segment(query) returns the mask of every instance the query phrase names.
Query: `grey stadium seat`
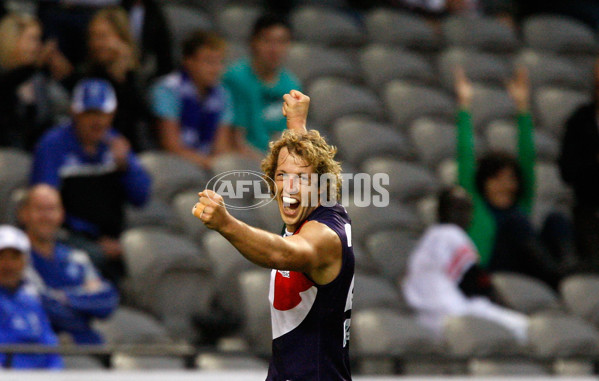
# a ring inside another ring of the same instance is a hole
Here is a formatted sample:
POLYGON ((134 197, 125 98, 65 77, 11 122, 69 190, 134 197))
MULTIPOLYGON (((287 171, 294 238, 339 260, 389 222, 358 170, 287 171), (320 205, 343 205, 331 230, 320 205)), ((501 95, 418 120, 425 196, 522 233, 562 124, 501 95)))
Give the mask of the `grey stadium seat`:
POLYGON ((416 120, 410 125, 409 130, 410 137, 417 151, 417 155, 421 162, 432 168, 438 164, 442 160, 455 157, 456 153, 456 125, 446 121, 433 119, 433 118, 424 117, 416 120))
POLYGON ((525 49, 518 54, 515 58, 515 64, 527 67, 532 88, 537 88, 545 86, 551 86, 561 88, 567 88, 580 91, 587 91, 592 85, 593 81, 591 72, 586 71, 574 64, 569 60, 550 52, 541 52, 530 49, 525 49))
POLYGON ((579 274, 570 276, 562 280, 559 286, 560 294, 563 301, 570 312, 592 323, 596 326, 599 326, 599 276, 592 274, 579 274))
MULTIPOLYGON (((517 152, 517 128, 514 121, 496 120, 488 125, 484 132, 486 144, 490 150, 509 152, 516 156, 517 152)), ((560 148, 559 141, 554 137, 546 132, 539 129, 534 132, 535 149, 536 155, 538 161, 547 161, 552 162, 558 159, 560 148)))
POLYGON ((374 176, 376 174, 388 174, 389 178, 389 185, 385 187, 389 190, 391 197, 406 202, 412 201, 435 193, 439 187, 438 181, 432 172, 425 167, 417 163, 383 158, 371 158, 362 163, 361 168, 367 173, 374 176))
POLYGON ((324 126, 329 125, 336 118, 343 115, 353 114, 366 115, 378 118, 382 117, 383 111, 382 105, 374 93, 365 87, 353 84, 343 80, 332 78, 320 78, 312 83, 309 87, 307 92, 312 99, 311 106, 311 118, 317 123, 324 126))
POLYGON ((457 66, 462 67, 465 71, 467 77, 473 82, 503 87, 506 80, 510 78, 511 74, 511 70, 510 66, 504 59, 497 55, 459 48, 449 48, 440 54, 438 58, 438 65, 440 76, 440 80, 444 88, 453 92, 454 84, 454 73, 457 66))
POLYGON ((450 353, 454 355, 463 356, 471 356, 475 355, 481 357, 493 355, 512 354, 521 354, 523 349, 518 343, 515 337, 504 327, 494 322, 484 319, 472 316, 453 316, 447 318, 444 325, 443 335, 450 353))
POLYGON ((437 88, 413 84, 403 81, 395 80, 386 85, 384 92, 384 101, 390 120, 397 126, 405 130, 411 122, 425 115, 431 117, 437 118, 451 122, 455 122, 455 106, 453 98, 446 92, 437 88))
POLYGON ((178 192, 192 188, 198 189, 198 191, 203 189, 208 179, 206 173, 194 165, 174 155, 157 151, 150 151, 142 153, 139 157, 141 162, 144 167, 150 174, 152 178, 152 197, 158 197, 165 201, 169 202, 178 192))
POLYGON ((430 85, 436 83, 436 74, 433 67, 429 61, 417 53, 405 50, 397 47, 393 47, 380 44, 371 44, 362 49, 360 59, 363 76, 371 89, 377 91, 383 88, 386 83, 394 79, 399 79, 412 82, 430 85))
POLYGON ((213 271, 214 276, 217 282, 222 281, 226 281, 226 276, 230 276, 230 271, 247 261, 232 244, 219 233, 215 231, 208 231, 203 238, 203 246, 214 264, 213 271))
POLYGON ((309 42, 332 46, 354 46, 362 44, 365 40, 365 36, 357 19, 350 14, 332 7, 319 6, 313 5, 305 5, 293 8, 290 15, 291 26, 294 33, 294 37, 299 41, 309 42))
POLYGON ((564 130, 566 121, 575 110, 581 105, 590 101, 589 96, 584 93, 577 91, 552 87, 542 87, 535 91, 533 95, 533 104, 541 128, 545 128, 555 136, 561 138, 564 130))
POLYGON ((408 262, 411 253, 417 244, 421 236, 421 232, 407 229, 383 230, 372 234, 366 240, 366 246, 369 256, 378 266, 381 272, 386 278, 395 283, 398 279, 404 275, 407 270, 408 262))
POLYGON ((9 202, 12 192, 16 189, 27 185, 31 168, 32 159, 30 154, 21 150, 10 148, 0 148, 0 222, 7 223, 9 219, 11 211, 8 210, 9 202))
POLYGON ((245 322, 245 334, 255 354, 260 355, 270 355, 272 343, 272 330, 270 316, 270 307, 268 297, 270 282, 270 270, 253 268, 253 269, 241 272, 238 275, 239 286, 241 298, 237 301, 242 305, 245 322))
POLYGON ((267 372, 269 364, 265 360, 249 355, 221 353, 201 353, 196 358, 195 362, 198 369, 203 370, 253 370, 267 372))
POLYGON ((64 369, 67 370, 105 370, 105 367, 99 359, 94 357, 88 356, 62 356, 64 363, 64 369))
POLYGON ((184 359, 179 357, 155 356, 137 356, 116 352, 111 358, 111 366, 113 369, 121 371, 126 370, 137 370, 144 369, 149 370, 151 369, 156 370, 183 370, 185 367, 184 359))
POLYGON ((382 307, 399 311, 410 311, 401 293, 395 285, 395 283, 380 275, 372 274, 368 274, 356 270, 355 277, 353 304, 354 310, 362 310, 382 307))
POLYGON ((167 21, 173 43, 173 57, 178 61, 181 57, 181 45, 184 40, 191 33, 199 29, 208 30, 212 29, 213 25, 208 15, 204 13, 201 9, 183 4, 178 4, 174 2, 168 2, 161 6, 167 21))
POLYGON ((191 214, 193 206, 199 201, 198 191, 194 190, 188 190, 190 191, 179 192, 174 198, 171 204, 177 217, 177 222, 181 231, 190 239, 197 243, 201 243, 203 234, 209 230, 198 218, 191 214))
POLYGON ((509 52, 514 50, 519 44, 515 31, 506 24, 494 18, 489 17, 453 15, 444 19, 441 26, 442 34, 445 44, 453 46, 469 47, 482 50, 496 52, 509 52))
POLYGON ((358 166, 366 159, 373 156, 380 157, 391 157, 408 159, 412 156, 410 152, 409 145, 404 136, 397 131, 393 130, 391 126, 379 123, 363 118, 358 118, 347 117, 336 120, 333 126, 333 132, 335 139, 338 143, 338 149, 342 156, 353 165, 358 166))
POLYGON ((526 45, 535 49, 552 51, 560 53, 596 53, 597 49, 597 42, 592 29, 576 19, 570 18, 566 16, 550 15, 540 15, 530 17, 523 22, 522 28, 523 38, 526 45))
POLYGON ((304 87, 317 78, 326 76, 343 78, 353 80, 358 80, 359 72, 350 57, 342 51, 313 44, 305 43, 294 43, 290 50, 287 61, 287 68, 299 78, 304 87))
POLYGON ((138 227, 151 226, 157 226, 174 230, 178 228, 176 216, 170 205, 165 201, 159 198, 151 198, 145 206, 140 208, 131 205, 127 205, 125 210, 126 222, 127 229, 138 227))
POLYGON ((534 354, 539 357, 559 357, 582 356, 595 357, 599 352, 599 334, 590 323, 586 322, 580 318, 563 314, 552 314, 540 313, 532 316, 530 320, 529 331, 529 336, 530 346, 534 354))
POLYGON ((535 312, 551 310, 558 311, 562 308, 558 297, 552 289, 542 282, 534 278, 520 274, 503 272, 491 274, 492 283, 498 295, 498 297, 507 307, 526 314, 530 314, 535 312))
POLYGON ((473 88, 473 97, 471 105, 472 121, 474 128, 480 131, 484 127, 490 122, 497 119, 515 120, 516 114, 516 108, 514 103, 509 95, 505 90, 497 88, 493 88, 485 86, 475 85, 473 88))
POLYGON ((168 343, 172 342, 165 328, 152 316, 139 310, 125 306, 120 306, 107 320, 95 320, 93 325, 103 336, 107 344, 147 344, 168 343))
POLYGON ((433 27, 423 18, 412 13, 383 8, 376 8, 366 14, 365 23, 369 41, 379 43, 395 45, 401 46, 412 49, 429 50, 436 49, 439 45, 439 39, 433 27))
POLYGON ((468 367, 469 372, 472 376, 481 377, 498 376, 502 377, 511 376, 537 376, 548 375, 549 373, 548 369, 540 363, 530 360, 523 359, 521 360, 506 360, 484 359, 474 359, 469 361, 468 367))
POLYGON ((557 163, 547 162, 537 164, 535 168, 536 176, 536 192, 535 196, 538 200, 558 202, 566 203, 572 200, 572 190, 563 181, 560 175, 557 163))
POLYGON ((257 19, 260 15, 261 11, 259 7, 248 5, 237 5, 233 4, 227 6, 216 14, 217 16, 216 21, 217 29, 229 40, 241 42, 246 44, 250 36, 252 27, 257 19))

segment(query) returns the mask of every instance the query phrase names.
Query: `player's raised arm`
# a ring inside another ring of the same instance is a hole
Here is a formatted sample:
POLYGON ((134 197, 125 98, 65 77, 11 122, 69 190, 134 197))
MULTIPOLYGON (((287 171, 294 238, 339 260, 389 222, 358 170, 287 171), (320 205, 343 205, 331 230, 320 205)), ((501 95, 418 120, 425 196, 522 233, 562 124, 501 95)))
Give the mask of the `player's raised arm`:
POLYGON ((287 120, 287 128, 290 130, 294 130, 300 132, 307 132, 306 126, 307 118, 310 102, 310 98, 306 95, 297 90, 291 90, 290 93, 283 96, 284 102, 282 109, 283 114, 287 120))

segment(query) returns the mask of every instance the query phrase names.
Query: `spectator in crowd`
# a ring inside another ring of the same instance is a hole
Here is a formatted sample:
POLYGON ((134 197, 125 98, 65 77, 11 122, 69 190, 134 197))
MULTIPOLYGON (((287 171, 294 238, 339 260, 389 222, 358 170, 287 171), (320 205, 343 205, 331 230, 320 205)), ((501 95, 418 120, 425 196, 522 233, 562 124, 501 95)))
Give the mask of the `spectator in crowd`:
POLYGON ((458 114, 458 139, 457 143, 458 161, 458 181, 471 195, 474 206, 473 217, 469 232, 479 252, 481 266, 491 271, 511 271, 526 274, 543 280, 555 288, 559 280, 576 263, 569 224, 564 217, 556 213, 548 214, 540 235, 536 232, 529 218, 533 206, 535 187, 535 152, 532 120, 529 110, 530 88, 526 68, 519 68, 515 78, 508 83, 508 90, 516 105, 518 113, 518 159, 501 152, 489 152, 476 163, 474 148, 473 128, 469 111, 472 95, 472 86, 461 69, 456 71, 456 90, 460 110, 458 114))
POLYGON ((31 184, 46 183, 60 190, 66 213, 65 225, 71 231, 74 238, 80 238, 75 246, 84 245, 83 249, 89 253, 97 267, 111 280, 117 283, 124 272, 121 255, 122 251, 118 238, 124 226, 124 207, 127 202, 137 206, 143 206, 149 198, 151 180, 130 148, 129 142, 112 128, 112 123, 117 106, 116 96, 110 83, 101 79, 85 79, 75 87, 72 103, 72 121, 54 128, 44 135, 37 146, 34 155, 31 184))
POLYGON ((152 67, 143 67, 143 71, 148 71, 146 77, 152 77, 165 75, 173 70, 172 44, 171 37, 166 18, 158 4, 153 0, 123 0, 122 5, 129 13, 129 20, 131 33, 137 46, 140 47, 141 55, 141 62, 152 67))
POLYGON ((523 343, 527 340, 528 319, 525 315, 506 309, 491 302, 488 298, 494 295, 488 274, 477 265, 479 257, 475 246, 465 231, 469 226, 472 215, 472 202, 467 192, 458 185, 441 192, 438 199, 438 223, 428 228, 410 256, 407 274, 404 279, 402 288, 407 301, 417 312, 419 321, 441 336, 445 319, 454 316, 469 315, 491 320, 506 327, 523 343))
POLYGON ((118 307, 119 297, 117 289, 99 275, 85 252, 58 241, 58 235, 64 220, 64 211, 59 192, 54 188, 45 184, 39 184, 28 190, 19 208, 19 219, 31 243, 31 260, 36 276, 34 281, 41 293, 43 305, 56 332, 65 331, 72 335, 74 342, 81 344, 102 344, 103 340, 99 333, 92 329, 91 324, 93 318, 106 318, 118 307))
POLYGON ((152 111, 157 120, 157 136, 161 147, 205 169, 210 169, 214 155, 232 150, 235 146, 231 129, 232 113, 229 94, 224 87, 219 84, 224 65, 226 41, 212 32, 198 31, 189 36, 183 43, 183 61, 181 69, 161 78, 151 90, 152 111))
POLYGON ((579 107, 567 120, 561 148, 561 154, 559 160, 559 165, 562 177, 565 182, 572 186, 575 196, 575 202, 573 208, 573 216, 577 248, 583 260, 590 266, 587 267, 595 270, 599 269, 599 123, 599 59, 595 65, 595 90, 593 102, 579 107))
POLYGON ((225 86, 229 89, 232 96, 234 111, 233 125, 236 129, 235 134, 245 134, 245 139, 256 150, 266 152, 272 136, 285 130, 286 126, 285 118, 281 114, 281 98, 292 89, 300 90, 300 84, 297 78, 283 67, 291 43, 291 29, 283 19, 270 15, 263 15, 254 24, 250 39, 251 56, 233 64, 226 72, 223 79, 225 86))
POLYGON ((77 66, 85 60, 86 52, 86 30, 89 22, 93 16, 99 9, 110 6, 118 6, 121 0, 40 0, 37 2, 38 8, 38 16, 45 27, 45 33, 48 38, 56 39, 61 50, 63 51, 70 62, 77 66))
POLYGON ((61 80, 73 70, 70 64, 57 48, 56 43, 51 41, 42 45, 41 34, 41 25, 35 17, 27 14, 11 13, 2 18, 0 22, 0 106, 0 145, 30 150, 35 142, 47 127, 51 126, 53 108, 55 104, 49 93, 53 80, 61 80))
MULTIPOLYGON (((9 225, 0 225, 0 344, 35 344, 53 346, 58 345, 58 340, 52 329, 48 318, 43 308, 38 294, 34 285, 26 281, 25 271, 28 261, 30 246, 28 238, 21 230, 9 225)), ((60 356, 53 354, 0 354, 0 367, 4 368, 27 369, 46 368, 59 369, 64 367, 60 356)))
POLYGON ((138 85, 139 53, 130 30, 129 20, 126 11, 121 8, 107 8, 98 11, 91 20, 88 27, 88 56, 86 61, 78 67, 76 72, 63 82, 67 88, 72 89, 77 82, 84 78, 100 78, 108 80, 115 90, 119 106, 114 119, 114 128, 127 138, 135 151, 139 151, 148 147, 148 121, 149 113, 138 85))

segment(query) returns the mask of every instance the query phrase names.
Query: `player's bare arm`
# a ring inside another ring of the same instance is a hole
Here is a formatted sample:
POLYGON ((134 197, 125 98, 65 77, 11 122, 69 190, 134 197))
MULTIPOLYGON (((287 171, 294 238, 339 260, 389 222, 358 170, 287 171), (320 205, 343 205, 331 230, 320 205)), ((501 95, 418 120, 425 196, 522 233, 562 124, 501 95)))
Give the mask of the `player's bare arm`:
POLYGON ((233 244, 242 255, 252 262, 260 266, 268 268, 302 272, 308 274, 312 280, 319 284, 325 284, 335 279, 341 268, 342 244, 336 233, 325 225, 315 221, 310 221, 304 224, 299 233, 285 238, 277 235, 248 225, 230 215, 224 205, 222 197, 209 189, 199 193, 200 199, 191 212, 208 227, 217 231, 233 244))

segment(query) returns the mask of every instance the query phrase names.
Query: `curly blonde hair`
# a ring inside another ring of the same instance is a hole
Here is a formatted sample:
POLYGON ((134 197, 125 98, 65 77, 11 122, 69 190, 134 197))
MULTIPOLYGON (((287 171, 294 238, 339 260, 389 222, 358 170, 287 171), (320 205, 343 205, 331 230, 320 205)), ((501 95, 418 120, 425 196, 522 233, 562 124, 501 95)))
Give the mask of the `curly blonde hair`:
POLYGON ((292 153, 300 157, 313 167, 315 172, 319 177, 324 174, 331 174, 336 180, 336 182, 331 182, 327 184, 329 195, 336 194, 339 200, 341 196, 341 186, 342 182, 340 162, 334 160, 337 148, 328 144, 317 130, 310 130, 306 133, 301 133, 291 130, 285 130, 279 140, 270 143, 270 150, 266 157, 261 164, 261 168, 264 173, 264 178, 269 184, 272 193, 274 194, 276 188, 273 183, 278 162, 279 153, 285 146, 291 154, 292 153))

